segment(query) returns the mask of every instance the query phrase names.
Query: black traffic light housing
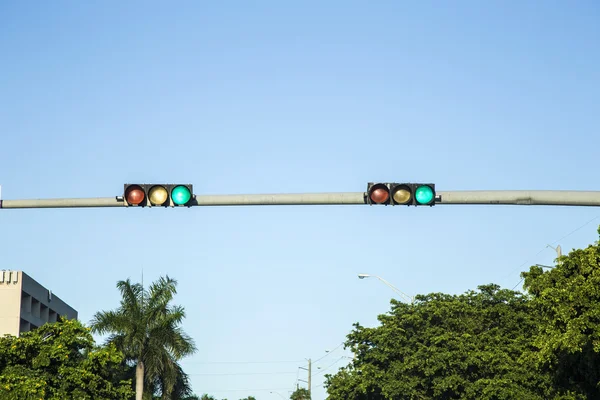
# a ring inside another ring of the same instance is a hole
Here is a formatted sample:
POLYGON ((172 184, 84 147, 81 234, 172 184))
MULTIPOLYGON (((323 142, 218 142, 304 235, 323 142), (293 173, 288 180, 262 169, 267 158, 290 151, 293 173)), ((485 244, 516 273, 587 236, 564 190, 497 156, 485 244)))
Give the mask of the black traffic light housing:
POLYGON ((431 183, 396 183, 398 182, 374 183, 370 182, 367 186, 366 203, 371 205, 375 204, 386 205, 431 206, 435 206, 436 197, 435 184, 431 183))
POLYGON ((126 206, 131 207, 172 207, 185 206, 190 207, 195 199, 193 192, 193 184, 124 184, 123 200, 126 206))

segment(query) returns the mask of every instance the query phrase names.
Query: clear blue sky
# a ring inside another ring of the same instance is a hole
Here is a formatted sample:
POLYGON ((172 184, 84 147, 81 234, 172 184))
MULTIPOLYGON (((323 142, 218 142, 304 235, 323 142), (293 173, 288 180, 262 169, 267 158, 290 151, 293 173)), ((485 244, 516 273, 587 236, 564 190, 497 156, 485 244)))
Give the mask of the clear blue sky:
MULTIPOLYGON (((596 1, 461 2, 339 1, 161 2, 1 2, 0 7, 0 182, 4 199, 120 196, 124 182, 192 182, 197 194, 350 191, 364 191, 368 181, 431 181, 441 190, 494 189, 552 189, 597 190, 600 107, 600 7, 596 1)), ((140 279, 143 267, 146 283, 166 273, 180 281, 177 299, 189 312, 183 328, 196 339, 199 353, 183 362, 197 392, 235 400, 248 395, 269 400, 292 389, 305 358, 319 359, 342 342, 354 322, 374 326, 378 314, 387 312, 393 292, 376 280, 358 280, 357 272, 378 274, 410 294, 435 292, 460 293, 491 281, 512 289, 519 281, 519 272, 534 263, 553 263, 554 250, 544 248, 600 214, 594 208, 450 206, 417 209, 359 206, 156 209, 0 210, 1 268, 22 269, 77 308, 83 321, 88 323, 95 311, 118 306, 117 279, 140 279)), ((598 219, 559 242, 565 251, 596 241, 598 219)), ((339 348, 314 365, 333 372, 346 352, 339 348)), ((325 399, 324 388, 314 388, 314 399, 325 399)), ((323 374, 314 376, 314 386, 321 385, 323 374)))

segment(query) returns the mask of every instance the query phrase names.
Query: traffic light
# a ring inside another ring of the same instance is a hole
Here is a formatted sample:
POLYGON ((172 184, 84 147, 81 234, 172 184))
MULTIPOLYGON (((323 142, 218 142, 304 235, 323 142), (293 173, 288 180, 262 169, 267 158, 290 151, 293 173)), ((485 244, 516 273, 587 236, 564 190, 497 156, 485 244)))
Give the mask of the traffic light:
POLYGON ((166 207, 185 206, 191 206, 194 199, 193 190, 193 185, 189 184, 125 184, 123 197, 126 206, 138 206, 143 207, 162 206, 166 207))
POLYGON ((397 183, 368 183, 367 192, 367 204, 400 205, 406 205, 423 206, 427 205, 431 206, 435 205, 435 200, 436 196, 435 189, 435 184, 413 183, 397 183))

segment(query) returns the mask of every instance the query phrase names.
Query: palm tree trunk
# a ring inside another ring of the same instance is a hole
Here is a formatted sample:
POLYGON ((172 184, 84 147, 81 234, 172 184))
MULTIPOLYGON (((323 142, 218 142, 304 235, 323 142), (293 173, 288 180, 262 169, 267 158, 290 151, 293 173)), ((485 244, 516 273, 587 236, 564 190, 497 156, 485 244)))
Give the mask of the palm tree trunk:
POLYGON ((142 361, 138 361, 137 365, 136 366, 136 400, 142 400, 143 396, 144 382, 144 364, 142 361))

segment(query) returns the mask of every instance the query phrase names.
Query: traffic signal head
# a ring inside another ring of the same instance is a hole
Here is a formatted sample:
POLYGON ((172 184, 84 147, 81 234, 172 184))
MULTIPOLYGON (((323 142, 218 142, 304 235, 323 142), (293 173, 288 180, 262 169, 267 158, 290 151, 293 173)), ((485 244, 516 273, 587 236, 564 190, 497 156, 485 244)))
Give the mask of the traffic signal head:
POLYGON ((435 205, 435 184, 407 183, 369 183, 367 190, 367 204, 373 204, 410 205, 419 206, 428 205, 432 206, 435 205))
POLYGON ((194 198, 193 191, 193 186, 190 184, 125 184, 124 189, 124 201, 126 206, 139 206, 143 207, 162 206, 166 207, 185 206, 190 206, 194 198))

